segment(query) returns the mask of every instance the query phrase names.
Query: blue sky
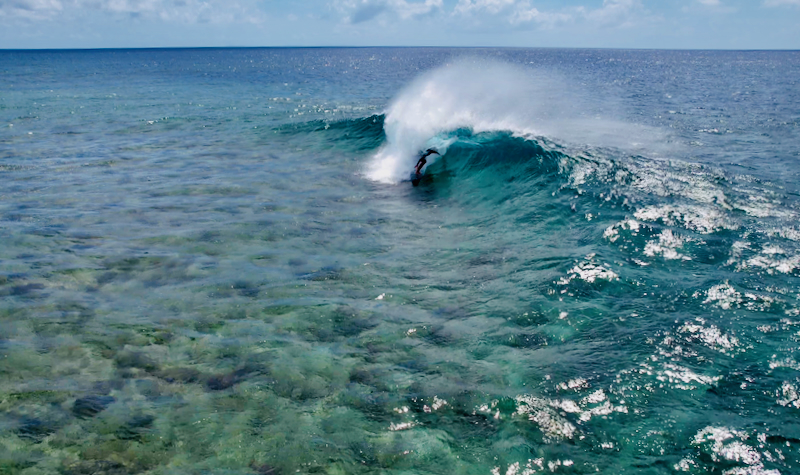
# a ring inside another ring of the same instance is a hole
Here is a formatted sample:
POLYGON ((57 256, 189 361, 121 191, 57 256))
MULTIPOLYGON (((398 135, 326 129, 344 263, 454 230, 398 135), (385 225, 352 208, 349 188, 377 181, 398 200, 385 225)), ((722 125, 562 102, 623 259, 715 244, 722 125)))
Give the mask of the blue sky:
POLYGON ((499 46, 546 47, 767 49, 800 49, 800 0, 370 0, 298 0, 290 2, 277 0, 0 0, 0 49, 19 48, 68 48, 234 46, 499 46))

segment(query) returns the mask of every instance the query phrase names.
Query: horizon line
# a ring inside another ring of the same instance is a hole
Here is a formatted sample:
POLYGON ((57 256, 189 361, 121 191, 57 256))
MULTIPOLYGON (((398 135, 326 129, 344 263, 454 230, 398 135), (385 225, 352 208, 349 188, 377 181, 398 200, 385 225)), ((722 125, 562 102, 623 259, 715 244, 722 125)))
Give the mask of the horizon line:
POLYGON ((0 52, 19 52, 98 51, 165 50, 214 50, 237 49, 393 49, 508 49, 593 50, 644 51, 704 51, 727 52, 799 52, 800 49, 780 48, 775 49, 765 48, 741 49, 711 48, 648 48, 626 47, 586 47, 528 46, 445 46, 433 45, 419 46, 397 45, 358 46, 352 45, 322 46, 293 46, 284 45, 280 46, 168 46, 132 47, 56 48, 0 48, 0 52))

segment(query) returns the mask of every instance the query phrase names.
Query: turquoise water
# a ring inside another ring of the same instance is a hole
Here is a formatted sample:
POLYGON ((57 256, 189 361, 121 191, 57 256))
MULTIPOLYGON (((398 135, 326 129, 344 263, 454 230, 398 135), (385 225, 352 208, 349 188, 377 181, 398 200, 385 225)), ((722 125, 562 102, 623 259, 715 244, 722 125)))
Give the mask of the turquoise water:
POLYGON ((800 256, 798 139, 800 56, 793 52, 705 52, 490 49, 234 49, 0 52, 0 452, 0 474, 238 473, 417 474, 648 473, 790 474, 800 472, 800 355, 800 256), (419 151, 431 146, 441 151, 418 188, 406 181, 419 151))

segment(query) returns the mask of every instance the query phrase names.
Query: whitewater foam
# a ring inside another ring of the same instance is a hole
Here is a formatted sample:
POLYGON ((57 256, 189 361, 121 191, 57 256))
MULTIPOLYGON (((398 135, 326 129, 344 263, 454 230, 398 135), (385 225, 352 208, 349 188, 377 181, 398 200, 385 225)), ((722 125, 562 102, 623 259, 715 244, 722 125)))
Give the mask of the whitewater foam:
POLYGON ((554 74, 490 60, 465 58, 450 63, 419 76, 398 95, 385 112, 384 128, 387 142, 374 156, 365 173, 372 180, 388 183, 396 183, 403 179, 412 168, 421 150, 435 146, 443 155, 455 139, 445 134, 460 129, 469 129, 474 133, 502 131, 528 139, 543 137, 568 147, 613 147, 639 152, 655 149, 656 144, 666 144, 663 131, 602 117, 603 110, 610 107, 607 99, 592 98, 589 94, 554 74))

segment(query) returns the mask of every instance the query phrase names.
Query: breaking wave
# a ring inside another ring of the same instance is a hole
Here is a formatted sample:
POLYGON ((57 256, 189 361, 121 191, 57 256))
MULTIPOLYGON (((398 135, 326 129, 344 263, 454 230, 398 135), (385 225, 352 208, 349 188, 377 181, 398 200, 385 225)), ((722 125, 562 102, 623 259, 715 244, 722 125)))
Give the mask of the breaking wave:
POLYGON ((486 132, 506 132, 514 137, 533 138, 546 138, 566 147, 612 147, 629 151, 658 153, 666 142, 664 132, 648 127, 622 122, 609 115, 616 107, 610 99, 596 97, 551 72, 545 73, 514 65, 481 59, 461 59, 422 75, 406 87, 388 107, 383 124, 386 140, 367 165, 366 176, 375 181, 393 183, 400 181, 413 166, 420 150, 432 147, 445 151, 454 143, 453 132, 464 128, 475 134, 486 132))

